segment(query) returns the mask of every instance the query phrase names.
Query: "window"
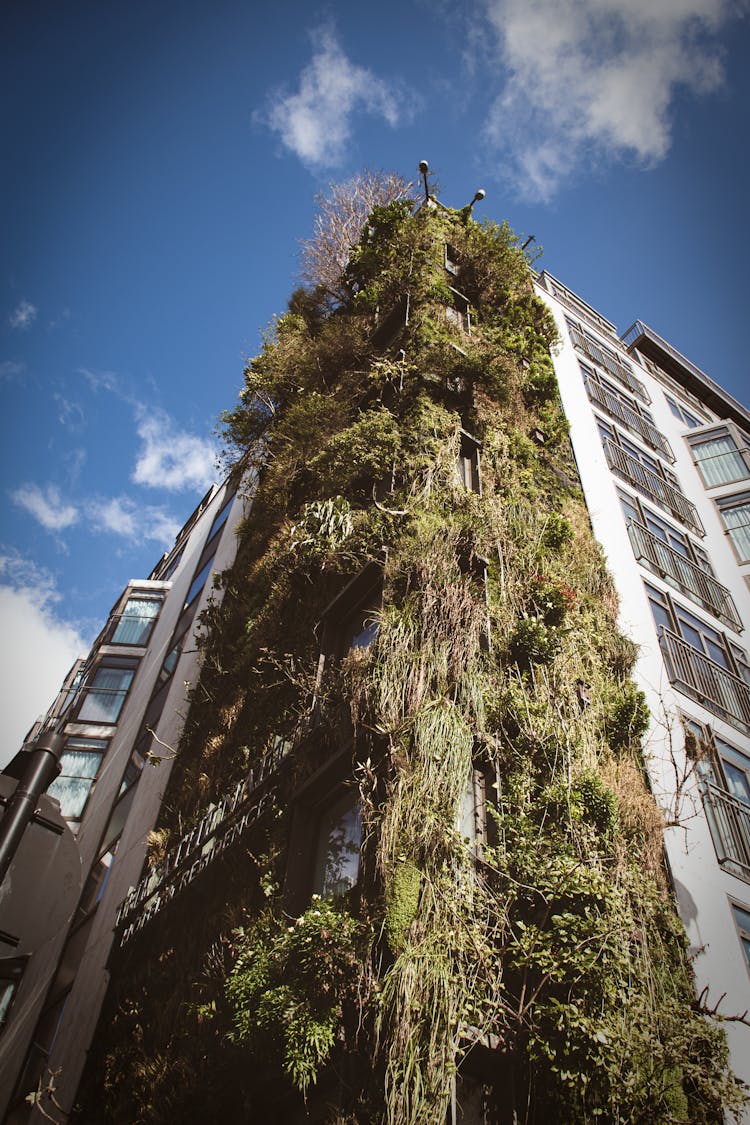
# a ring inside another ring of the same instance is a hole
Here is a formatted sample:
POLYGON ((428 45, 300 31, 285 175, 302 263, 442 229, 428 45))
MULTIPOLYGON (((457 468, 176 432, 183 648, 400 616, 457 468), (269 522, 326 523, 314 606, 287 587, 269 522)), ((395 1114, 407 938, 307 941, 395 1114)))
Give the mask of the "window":
POLYGON ((0 959, 0 1031, 8 1021, 11 1006, 21 980, 26 959, 20 958, 0 959))
POLYGON ((722 519, 733 547, 738 557, 741 562, 750 561, 750 493, 742 494, 723 498, 716 501, 722 519))
POLYGON ((732 432, 724 431, 713 431, 710 435, 691 438, 690 443, 695 462, 704 484, 708 489, 726 483, 730 483, 750 477, 750 453, 745 442, 739 443, 732 432))
POLYGON ((673 472, 658 459, 632 442, 619 430, 597 416, 596 420, 608 464, 611 471, 644 495, 701 535, 705 532, 694 505, 685 497, 673 472))
POLYGON ((218 531, 223 527, 227 520, 230 513, 235 496, 235 493, 231 493, 225 501, 213 521, 207 538, 207 542, 211 540, 218 531))
POLYGON ((584 383, 589 399, 632 432, 638 436, 649 446, 670 461, 674 463, 675 457, 665 437, 655 426, 652 414, 634 398, 627 394, 582 361, 578 363, 581 369, 584 383))
POLYGON ((84 916, 94 909, 99 903, 104 893, 114 860, 119 842, 119 839, 110 843, 93 865, 84 886, 79 903, 78 913, 77 917, 84 916))
POLYGON ((734 920, 747 965, 750 972, 750 909, 741 906, 737 904, 732 904, 732 908, 734 920))
POLYGON ((177 569, 182 559, 184 552, 184 544, 171 559, 167 564, 163 574, 159 577, 162 581, 166 581, 170 579, 177 569))
POLYGON ((686 426, 690 428, 696 428, 703 424, 702 420, 687 410, 684 406, 671 396, 665 393, 665 398, 672 414, 686 426))
POLYGON ((460 482, 467 491, 471 491, 481 494, 480 468, 479 455, 480 443, 465 431, 460 430, 460 448, 457 463, 457 473, 460 482))
POLYGON ((460 273, 459 256, 458 252, 452 245, 445 243, 445 257, 444 262, 446 271, 455 277, 460 273))
POLYGON ((470 325, 469 302, 467 298, 456 290, 450 287, 453 298, 453 304, 446 307, 445 311, 448 322, 453 326, 465 333, 470 333, 470 325))
POLYGON ((320 816, 316 849, 316 859, 314 879, 314 892, 324 897, 340 896, 355 886, 358 879, 361 837, 361 816, 358 795, 353 791, 346 791, 324 809, 320 816))
POLYGON ((709 558, 705 551, 684 532, 674 527, 635 497, 618 488, 618 493, 635 557, 643 565, 734 629, 739 629, 741 625, 734 602, 728 590, 716 580, 709 558))
POLYGON ((78 712, 77 721, 84 722, 113 724, 117 721, 135 673, 136 664, 123 664, 118 665, 100 664, 84 688, 83 699, 78 712))
POLYGON ((138 594, 128 598, 122 613, 117 621, 110 643, 142 646, 146 644, 148 640, 162 603, 161 595, 138 594))
POLYGON ((745 652, 728 639, 725 634, 704 622, 668 595, 646 584, 646 588, 655 622, 680 636, 685 642, 701 652, 715 663, 743 678, 750 684, 750 669, 745 652))
POLYGON ((59 801, 62 815, 67 819, 76 820, 80 819, 97 775, 101 762, 107 747, 107 740, 67 737, 61 760, 61 772, 48 788, 49 795, 59 801))
POLYGON ((184 604, 183 609, 187 608, 197 598, 204 586, 211 570, 215 555, 212 554, 193 579, 184 604))
POLYGON ((378 614, 382 600, 382 564, 373 561, 351 580, 325 610, 322 616, 323 629, 322 650, 329 657, 341 657, 353 649, 367 649, 375 642, 378 632, 378 614))
POLYGON ((566 321, 572 342, 576 348, 634 393, 643 402, 647 404, 651 401, 643 383, 635 377, 630 364, 619 353, 604 345, 573 319, 566 316, 566 321))

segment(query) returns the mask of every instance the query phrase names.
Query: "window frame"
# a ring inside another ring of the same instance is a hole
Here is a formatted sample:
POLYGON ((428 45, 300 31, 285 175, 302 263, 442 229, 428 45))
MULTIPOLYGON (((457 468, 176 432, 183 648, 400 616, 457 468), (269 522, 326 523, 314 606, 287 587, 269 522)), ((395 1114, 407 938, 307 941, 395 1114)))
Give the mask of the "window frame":
POLYGON ((702 430, 700 433, 685 434, 685 439, 689 446, 695 467, 704 488, 710 491, 750 479, 750 439, 729 422, 702 430), (742 467, 742 472, 738 475, 727 476, 713 481, 709 479, 701 466, 705 462, 712 462, 715 466, 719 464, 721 458, 737 458, 742 467), (732 443, 733 449, 703 457, 697 457, 699 448, 722 440, 723 438, 732 443))
POLYGON ((80 698, 76 700, 72 721, 93 726, 116 726, 119 720, 135 680, 140 660, 134 657, 120 657, 113 655, 106 655, 97 660, 84 674, 78 687, 77 694, 80 698), (100 694, 106 697, 106 693, 119 694, 121 698, 115 716, 104 718, 97 716, 91 717, 84 713, 88 701, 97 690, 96 679, 100 672, 115 671, 131 672, 126 688, 110 688, 102 687, 98 689, 100 694))
POLYGON ((734 898, 729 898, 729 902, 735 927, 746 968, 750 975, 750 906, 747 905, 734 898), (738 916, 738 911, 747 916, 747 926, 738 916))
POLYGON ((113 615, 106 643, 111 646, 126 647, 146 647, 150 640, 155 626, 164 605, 164 592, 131 588, 123 602, 121 602, 122 610, 113 615), (126 620, 140 620, 147 621, 148 627, 144 637, 134 640, 117 640, 117 632, 126 620), (147 602, 156 605, 156 612, 150 617, 145 618, 127 614, 128 605, 135 602, 147 602))
POLYGON ((750 491, 715 498, 715 503, 720 517, 735 556, 740 563, 750 562, 750 491), (730 512, 733 508, 748 509, 748 522, 731 529, 727 524, 723 514, 725 510, 730 512), (747 533, 748 546, 745 553, 741 550, 732 532, 743 529, 748 528, 747 533))
POLYGON ((80 822, 83 818, 101 769, 102 763, 107 753, 110 740, 76 735, 66 736, 60 759, 61 769, 57 777, 52 781, 47 790, 48 795, 59 801, 62 815, 67 821, 80 822), (65 778, 73 780, 87 780, 89 784, 79 811, 75 813, 69 813, 64 810, 62 799, 55 793, 55 786, 65 778), (95 771, 91 776, 79 774, 65 774, 65 763, 66 755, 77 754, 97 754, 99 759, 95 771))

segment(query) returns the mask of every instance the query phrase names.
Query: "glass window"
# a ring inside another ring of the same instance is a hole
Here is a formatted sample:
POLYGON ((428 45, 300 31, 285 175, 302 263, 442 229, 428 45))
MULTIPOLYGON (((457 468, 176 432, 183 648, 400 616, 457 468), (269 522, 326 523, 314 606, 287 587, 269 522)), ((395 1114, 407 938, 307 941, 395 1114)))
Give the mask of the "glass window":
POLYGON ((85 688, 83 699, 77 718, 81 721, 112 724, 116 723, 135 673, 135 669, 131 667, 120 667, 100 665, 85 688))
POLYGON ((457 475, 462 486, 468 491, 481 492, 479 469, 479 443, 468 434, 462 431, 461 435, 459 456, 457 462, 457 475))
POLYGON ((358 796, 352 791, 346 791, 324 810, 320 818, 317 844, 314 891, 325 897, 341 895, 352 888, 358 880, 361 836, 361 817, 358 796))
POLYGON ((161 578, 162 581, 166 581, 170 579, 177 569, 182 559, 184 551, 184 545, 174 556, 168 564, 161 578))
POLYGON ((748 967, 750 970, 750 909, 745 908, 733 903, 732 907, 735 923, 748 967))
POLYGON ((49 787, 48 794, 59 801, 62 815, 68 819, 80 819, 87 800, 100 766, 107 744, 106 740, 78 738, 67 738, 61 759, 61 772, 49 787))
POLYGON ((669 395, 665 394, 666 401, 673 415, 689 428, 696 428, 703 424, 701 420, 689 411, 680 403, 669 395))
POLYGON ((740 561, 750 561, 750 493, 739 496, 729 497, 717 501, 719 511, 731 541, 740 561))
POLYGON ((207 542, 223 527, 227 520, 231 510, 235 495, 233 492, 226 500, 214 519, 206 541, 207 542))
POLYGON ((200 593, 204 586, 209 575, 215 557, 213 554, 195 576, 192 582, 185 601, 184 608, 188 607, 200 593))
POLYGON ((734 482, 750 476, 750 469, 747 462, 747 453, 743 454, 731 434, 724 432, 702 440, 694 439, 691 443, 694 459, 705 486, 710 488, 721 484, 734 482))
POLYGON ((20 958, 13 958, 0 961, 0 1030, 4 1026, 8 1019, 9 1014, 13 999, 17 991, 23 972, 24 960, 20 958))
POLYGON ((725 669, 746 679, 750 675, 745 654, 737 645, 730 643, 725 635, 697 617, 678 602, 648 584, 645 584, 655 623, 680 636, 686 642, 725 669))
POLYGON ((162 598, 143 594, 134 596, 129 598, 120 617, 112 636, 111 643, 118 644, 145 645, 148 639, 162 603, 162 598))

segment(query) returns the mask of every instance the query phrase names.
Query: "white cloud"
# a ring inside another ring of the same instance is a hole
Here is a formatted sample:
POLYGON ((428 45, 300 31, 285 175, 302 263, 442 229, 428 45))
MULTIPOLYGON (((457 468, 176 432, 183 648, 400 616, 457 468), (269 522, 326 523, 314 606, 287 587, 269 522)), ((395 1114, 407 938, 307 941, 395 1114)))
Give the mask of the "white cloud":
POLYGON ((26 367, 24 363, 10 360, 0 361, 0 382, 7 381, 9 382, 20 378, 26 373, 26 367))
POLYGON ((11 498, 15 504, 28 512, 47 530, 60 532, 78 521, 78 509, 63 499, 59 489, 55 484, 49 484, 44 489, 35 484, 24 484, 11 493, 11 498))
POLYGON ((91 500, 87 506, 87 518, 94 529, 101 532, 108 532, 129 539, 134 542, 155 541, 165 547, 173 542, 181 525, 168 513, 158 507, 138 504, 129 497, 116 497, 111 499, 91 500))
POLYGON ((272 97, 270 107, 266 113, 256 115, 256 119, 267 125, 279 135, 284 146, 307 164, 316 167, 336 165, 341 162, 352 131, 352 117, 359 108, 383 119, 394 128, 404 116, 409 116, 416 98, 397 84, 388 84, 369 70, 352 64, 343 52, 331 29, 322 28, 312 34, 314 48, 313 59, 301 73, 298 93, 288 94, 278 91, 272 97))
POLYGON ((163 411, 148 411, 141 405, 137 410, 137 431, 142 443, 132 475, 132 480, 139 485, 162 488, 172 491, 191 489, 205 490, 216 477, 216 451, 210 441, 177 429, 171 418, 163 411))
POLYGON ((598 159, 633 158, 647 165, 663 159, 671 142, 671 106, 679 87, 703 94, 719 87, 724 76, 716 34, 738 10, 732 0, 621 0, 485 0, 486 12, 494 33, 495 67, 503 74, 504 86, 491 108, 485 132, 522 194, 548 200, 564 178, 585 161, 586 167, 598 159))
POLYGON ((38 310, 32 303, 25 299, 22 299, 11 313, 9 317, 9 322, 12 328, 24 330, 29 328, 36 318, 38 310))
POLYGON ((77 657, 86 652, 88 646, 75 626, 62 620, 54 610, 59 598, 52 576, 15 555, 0 556, 0 634, 4 637, 0 652, 0 709, 3 719, 0 729, 0 766, 4 765, 19 749, 28 730, 39 715, 44 712, 54 699, 65 675, 77 657))

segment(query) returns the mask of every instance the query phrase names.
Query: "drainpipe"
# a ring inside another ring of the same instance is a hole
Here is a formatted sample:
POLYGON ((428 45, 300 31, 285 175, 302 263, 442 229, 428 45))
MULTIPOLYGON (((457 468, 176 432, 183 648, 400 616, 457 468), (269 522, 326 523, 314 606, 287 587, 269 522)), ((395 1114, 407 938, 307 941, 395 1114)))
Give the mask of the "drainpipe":
POLYGON ((61 770, 61 758, 64 742, 63 736, 53 731, 47 731, 38 736, 28 754, 27 764, 14 792, 8 800, 0 825, 0 885, 4 879, 17 850, 27 826, 35 815, 39 799, 61 770))

